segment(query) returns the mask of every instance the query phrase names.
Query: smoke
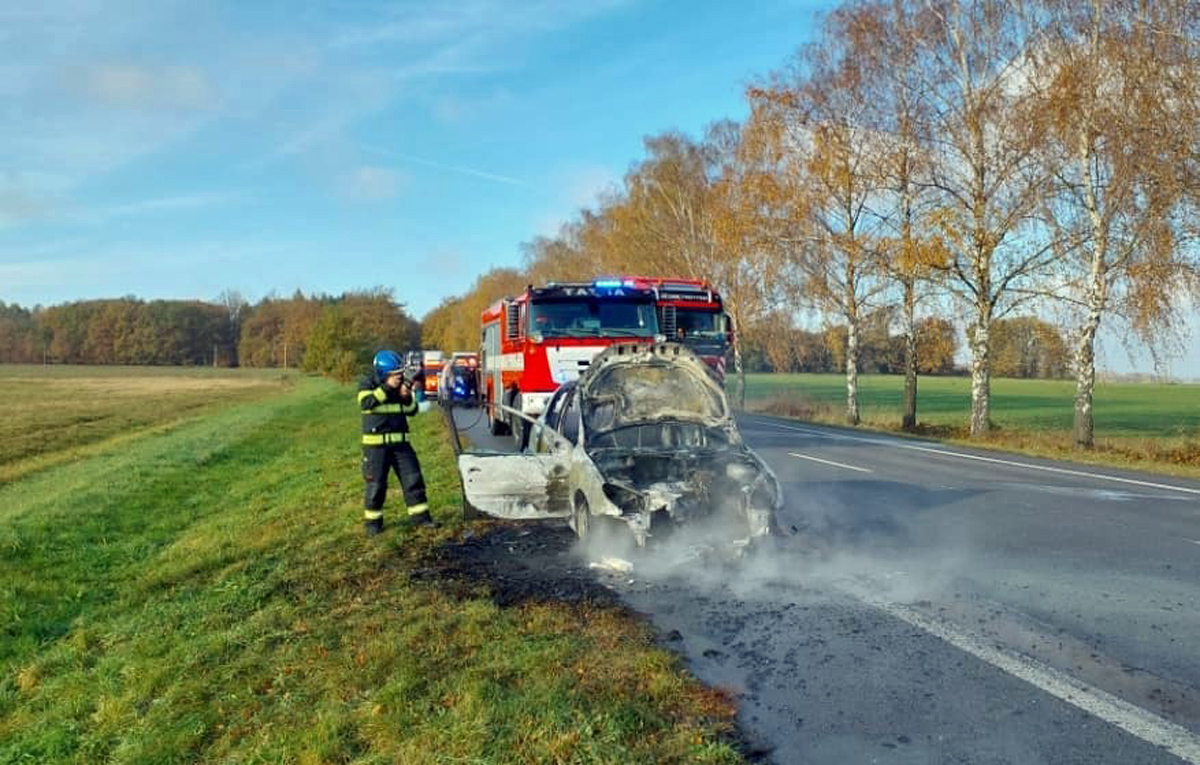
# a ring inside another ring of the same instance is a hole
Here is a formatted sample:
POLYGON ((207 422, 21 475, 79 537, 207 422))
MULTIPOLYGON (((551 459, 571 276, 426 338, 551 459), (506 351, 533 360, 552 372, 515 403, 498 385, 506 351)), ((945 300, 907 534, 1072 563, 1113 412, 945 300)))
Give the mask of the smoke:
POLYGON ((594 516, 587 540, 576 544, 575 553, 598 568, 610 570, 625 585, 640 583, 683 588, 693 594, 731 596, 744 601, 777 601, 798 589, 835 590, 876 600, 904 603, 938 599, 978 562, 978 546, 967 524, 944 524, 895 506, 854 513, 849 505, 857 491, 815 492, 809 487, 802 502, 793 502, 779 514, 780 533, 751 540, 746 535, 746 523, 727 507, 711 513, 707 523, 678 524, 665 533, 656 528, 644 548, 638 548, 625 521, 594 516), (611 564, 613 559, 630 562, 632 572, 611 564), (873 523, 867 516, 878 515, 873 523))

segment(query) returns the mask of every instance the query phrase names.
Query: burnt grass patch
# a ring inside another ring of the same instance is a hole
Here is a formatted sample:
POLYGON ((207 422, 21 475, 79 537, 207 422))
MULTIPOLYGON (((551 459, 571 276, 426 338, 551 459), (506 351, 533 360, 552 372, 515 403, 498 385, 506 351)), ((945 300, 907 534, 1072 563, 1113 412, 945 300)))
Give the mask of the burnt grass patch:
POLYGON ((470 524, 455 536, 429 550, 410 572, 410 580, 433 583, 459 598, 476 597, 481 588, 485 589, 495 604, 502 607, 518 606, 531 602, 553 602, 596 606, 623 607, 616 593, 602 584, 586 563, 571 552, 576 538, 573 532, 560 521, 483 521, 470 524))
MULTIPOLYGON (((595 608, 612 609, 656 633, 658 646, 687 660, 678 631, 672 630, 664 634, 655 628, 648 615, 630 609, 573 550, 576 540, 574 533, 563 521, 507 521, 489 520, 472 522, 443 542, 433 546, 415 560, 408 572, 409 581, 437 588, 451 597, 464 600, 478 597, 483 590, 498 607, 510 608, 536 603, 556 603, 583 610, 595 608)), ((745 761, 752 763, 764 762, 772 749, 755 742, 735 717, 723 737, 745 761)), ((733 704, 733 699, 717 689, 718 694, 733 704)))

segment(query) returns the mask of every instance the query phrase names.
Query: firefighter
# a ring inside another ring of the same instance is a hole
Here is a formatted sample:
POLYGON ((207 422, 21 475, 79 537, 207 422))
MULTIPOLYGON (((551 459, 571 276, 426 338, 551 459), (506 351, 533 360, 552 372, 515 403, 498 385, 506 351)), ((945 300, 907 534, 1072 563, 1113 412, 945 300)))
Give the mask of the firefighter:
POLYGON ((407 417, 414 415, 418 412, 418 395, 414 389, 415 381, 406 378, 401 357, 393 351, 383 350, 376 354, 373 361, 373 373, 359 384, 358 400, 362 414, 363 475, 366 482, 364 501, 365 530, 368 536, 379 534, 383 529, 383 508, 386 497, 389 472, 396 471, 402 488, 410 522, 424 526, 436 526, 429 513, 424 481, 416 454, 409 440, 407 417))

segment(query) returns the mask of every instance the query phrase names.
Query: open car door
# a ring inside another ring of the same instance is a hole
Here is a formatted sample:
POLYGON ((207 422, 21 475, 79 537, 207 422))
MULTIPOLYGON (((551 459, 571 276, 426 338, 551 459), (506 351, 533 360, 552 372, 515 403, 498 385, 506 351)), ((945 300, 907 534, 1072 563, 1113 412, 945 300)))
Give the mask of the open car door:
POLYGON ((458 457, 458 466, 462 481, 466 502, 476 511, 493 517, 507 519, 532 519, 569 516, 566 458, 564 454, 496 453, 465 452, 458 457))

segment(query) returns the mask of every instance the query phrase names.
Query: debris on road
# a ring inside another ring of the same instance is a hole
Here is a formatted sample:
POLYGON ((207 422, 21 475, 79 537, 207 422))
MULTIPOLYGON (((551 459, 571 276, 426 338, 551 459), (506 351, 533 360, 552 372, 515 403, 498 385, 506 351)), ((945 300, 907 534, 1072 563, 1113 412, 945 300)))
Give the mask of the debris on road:
POLYGON ((594 569, 602 569, 619 573, 631 573, 634 568, 633 564, 629 561, 612 556, 604 556, 598 561, 593 561, 589 563, 589 568, 594 569))

